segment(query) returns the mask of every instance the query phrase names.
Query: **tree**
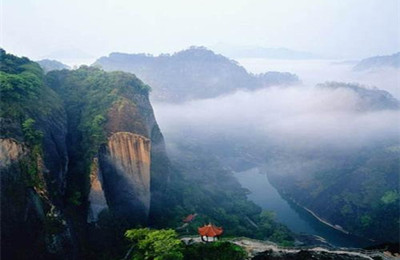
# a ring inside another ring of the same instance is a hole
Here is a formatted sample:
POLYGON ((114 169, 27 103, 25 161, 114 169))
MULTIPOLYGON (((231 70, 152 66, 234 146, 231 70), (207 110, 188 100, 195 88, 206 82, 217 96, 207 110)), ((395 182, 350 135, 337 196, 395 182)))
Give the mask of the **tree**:
POLYGON ((35 129, 34 124, 35 126, 35 120, 31 118, 29 118, 22 123, 22 128, 24 135, 25 140, 30 144, 35 145, 35 144, 39 144, 43 136, 43 132, 40 131, 35 129))
MULTIPOLYGON (((125 232, 125 237, 132 242, 132 246, 133 252, 130 259, 135 260, 143 259, 154 260, 178 260, 183 259, 183 247, 182 243, 178 238, 177 234, 174 230, 170 229, 166 230, 152 230, 148 228, 143 228, 139 229, 130 229, 125 232)), ((130 253, 129 251, 127 256, 128 258, 130 253)))

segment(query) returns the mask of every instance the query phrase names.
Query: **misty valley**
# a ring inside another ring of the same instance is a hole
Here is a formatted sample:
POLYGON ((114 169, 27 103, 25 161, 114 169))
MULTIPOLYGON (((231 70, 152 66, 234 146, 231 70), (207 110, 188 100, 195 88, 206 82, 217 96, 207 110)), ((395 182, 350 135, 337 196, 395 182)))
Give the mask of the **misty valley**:
POLYGON ((171 54, 152 55, 115 52, 97 59, 92 64, 72 67, 55 60, 34 61, 28 57, 19 57, 1 49, 0 58, 1 105, 0 110, 1 228, 1 255, 3 259, 290 259, 395 259, 399 257, 400 175, 400 53, 370 57, 355 61, 316 58, 301 52, 295 59, 275 59, 256 54, 234 60, 204 47, 191 47, 171 54))

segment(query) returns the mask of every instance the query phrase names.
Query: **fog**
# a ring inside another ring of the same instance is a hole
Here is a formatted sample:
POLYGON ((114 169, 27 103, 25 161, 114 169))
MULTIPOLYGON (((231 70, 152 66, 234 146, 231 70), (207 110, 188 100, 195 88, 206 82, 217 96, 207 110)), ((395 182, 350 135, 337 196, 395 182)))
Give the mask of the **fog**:
POLYGON ((388 54, 398 51, 400 30, 399 23, 399 1, 393 0, 380 1, 376 0, 326 1, 288 0, 274 1, 256 0, 214 1, 210 0, 196 1, 173 0, 167 1, 154 0, 142 1, 110 0, 56 0, 4 0, 0 2, 1 15, 1 30, 0 45, 11 53, 27 56, 33 59, 52 58, 67 62, 73 58, 81 60, 81 52, 97 57, 113 52, 139 53, 144 52, 156 54, 164 52, 175 52, 193 45, 212 46, 221 42, 236 45, 247 45, 265 47, 283 47, 332 57, 349 58, 388 54))
POLYGON ((390 110, 363 112, 357 111, 357 105, 363 102, 352 90, 340 89, 335 90, 325 89, 319 89, 315 87, 297 87, 283 88, 273 87, 268 89, 255 92, 238 92, 229 96, 208 100, 190 102, 182 105, 160 104, 155 104, 156 111, 158 120, 167 138, 178 138, 185 133, 189 133, 194 136, 199 136, 221 134, 244 138, 264 137, 281 144, 299 145, 307 141, 307 146, 324 144, 349 146, 366 144, 370 142, 396 136, 400 129, 398 122, 400 112, 390 110))
MULTIPOLYGON (((174 104, 158 103, 154 104, 157 119, 169 145, 176 143, 190 140, 204 144, 220 141, 225 144, 234 143, 257 145, 266 150, 273 147, 293 153, 297 151, 301 153, 332 149, 342 151, 362 148, 385 142, 393 143, 399 141, 400 126, 399 122, 400 110, 381 110, 365 109, 368 105, 360 95, 351 89, 341 88, 334 89, 315 86, 312 82, 322 82, 323 78, 334 80, 342 79, 346 82, 346 77, 333 77, 327 75, 338 66, 333 64, 324 67, 324 74, 319 66, 318 77, 308 74, 305 69, 299 74, 304 84, 287 87, 272 87, 253 92, 239 91, 229 95, 211 99, 193 101, 178 105, 174 104)), ((383 84, 379 84, 387 89, 399 87, 398 82, 392 86, 383 75, 387 74, 395 78, 392 72, 383 70, 372 75, 372 81, 365 80, 369 86, 374 86, 381 77, 383 84)), ((365 76, 370 74, 362 72, 365 76)), ((310 69, 310 73, 316 72, 310 69)))
POLYGON ((393 68, 384 68, 367 71, 353 71, 352 69, 358 61, 356 60, 284 60, 262 59, 256 59, 239 59, 238 62, 248 70, 253 73, 262 73, 268 70, 273 71, 288 71, 297 74, 304 84, 311 86, 327 81, 350 82, 354 82, 371 87, 375 87, 388 91, 399 100, 400 98, 400 70, 393 68))

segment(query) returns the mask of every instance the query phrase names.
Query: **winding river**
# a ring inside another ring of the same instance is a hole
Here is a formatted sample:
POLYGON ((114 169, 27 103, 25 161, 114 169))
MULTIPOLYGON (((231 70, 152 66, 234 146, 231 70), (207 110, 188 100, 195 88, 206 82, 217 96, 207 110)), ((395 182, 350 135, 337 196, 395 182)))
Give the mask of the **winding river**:
POLYGON ((325 239, 326 241, 334 246, 341 247, 361 248, 370 245, 371 242, 352 235, 349 235, 330 227, 317 220, 313 215, 304 209, 294 204, 283 199, 274 187, 270 184, 266 175, 260 173, 258 168, 253 168, 249 170, 235 173, 235 176, 242 186, 250 191, 248 198, 261 207, 266 210, 271 210, 275 212, 277 221, 278 221, 284 224, 295 233, 300 233, 319 236, 325 239))

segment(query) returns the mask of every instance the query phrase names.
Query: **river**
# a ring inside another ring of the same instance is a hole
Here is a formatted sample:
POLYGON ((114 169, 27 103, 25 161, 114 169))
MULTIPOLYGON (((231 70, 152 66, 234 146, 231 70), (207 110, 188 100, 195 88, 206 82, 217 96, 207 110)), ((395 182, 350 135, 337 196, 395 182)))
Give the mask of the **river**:
POLYGON ((326 241, 334 246, 341 247, 361 248, 370 245, 371 242, 352 235, 345 234, 324 224, 319 221, 304 209, 282 198, 275 188, 270 184, 266 175, 260 173, 258 168, 253 168, 249 170, 235 173, 235 176, 242 186, 250 191, 248 198, 261 207, 266 210, 273 210, 276 214, 276 220, 284 224, 295 233, 300 233, 319 236, 325 239, 326 241))

